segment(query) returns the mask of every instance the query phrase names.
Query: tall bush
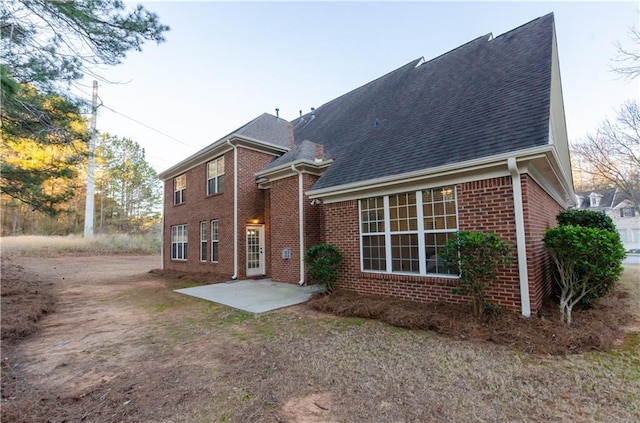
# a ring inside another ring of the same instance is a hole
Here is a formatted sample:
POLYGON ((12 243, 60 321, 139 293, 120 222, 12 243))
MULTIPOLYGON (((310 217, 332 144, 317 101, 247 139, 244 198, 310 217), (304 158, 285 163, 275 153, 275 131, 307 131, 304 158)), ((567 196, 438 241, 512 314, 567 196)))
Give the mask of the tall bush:
POLYGON ((558 224, 562 226, 569 226, 567 225, 595 228, 606 230, 614 233, 618 233, 612 219, 604 213, 596 211, 588 210, 572 209, 570 210, 561 211, 556 217, 558 224))
MULTIPOLYGON (((561 211, 556 218, 559 225, 564 226, 576 226, 601 229, 609 232, 615 235, 616 241, 622 246, 617 229, 611 218, 603 212, 587 210, 572 209, 570 210, 561 211)), ((576 305, 577 308, 586 309, 596 306, 598 300, 609 292, 614 287, 617 277, 613 278, 596 280, 592 281, 593 285, 576 305)), ((617 265, 620 265, 623 258, 622 257, 617 265)))
POLYGON ((460 286, 453 292, 459 294, 469 294, 472 300, 473 312, 476 317, 484 314, 488 306, 492 305, 488 300, 487 290, 491 284, 497 280, 498 266, 511 263, 512 249, 507 243, 494 234, 468 231, 461 231, 448 241, 440 255, 446 268, 460 275, 460 286))
POLYGON ((308 267, 308 276, 311 282, 319 284, 324 286, 326 292, 330 293, 334 291, 336 286, 338 265, 342 262, 342 256, 339 250, 332 245, 326 244, 319 244, 309 248, 306 252, 305 257, 305 261, 308 267))
POLYGON ((572 309, 585 297, 604 290, 603 285, 615 282, 619 277, 623 269, 621 263, 625 255, 625 250, 620 242, 618 234, 603 229, 569 225, 551 228, 546 231, 543 239, 545 247, 550 254, 557 270, 557 282, 560 289, 560 302, 561 320, 568 324, 572 322, 572 309))

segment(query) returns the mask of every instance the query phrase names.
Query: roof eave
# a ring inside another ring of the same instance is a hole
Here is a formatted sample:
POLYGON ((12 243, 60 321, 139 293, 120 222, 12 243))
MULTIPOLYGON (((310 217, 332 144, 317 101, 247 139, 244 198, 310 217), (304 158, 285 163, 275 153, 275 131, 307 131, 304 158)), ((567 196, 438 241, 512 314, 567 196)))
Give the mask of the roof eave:
POLYGON ((175 165, 158 174, 158 178, 164 181, 181 174, 192 168, 205 162, 232 149, 229 143, 235 145, 276 155, 282 154, 290 150, 286 147, 242 135, 233 133, 215 142, 204 148, 175 165))
MULTIPOLYGON (((515 157, 518 163, 531 162, 537 159, 544 159, 548 162, 559 185, 551 195, 562 204, 566 205, 575 203, 575 195, 572 188, 571 180, 567 180, 561 167, 553 145, 545 145, 538 147, 496 155, 490 157, 463 162, 411 172, 331 187, 310 190, 305 193, 312 199, 322 199, 326 201, 334 200, 339 201, 346 198, 355 197, 364 191, 384 190, 397 185, 419 182, 428 179, 434 180, 452 178, 457 175, 468 174, 475 174, 483 171, 488 172, 495 168, 502 169, 509 158, 515 157)), ((505 167, 504 174, 508 175, 505 167)), ((547 185, 546 189, 551 189, 547 185)))
POLYGON ((306 159, 299 159, 266 170, 260 171, 255 174, 257 181, 261 188, 265 188, 271 182, 291 176, 295 175, 299 172, 312 174, 318 176, 322 175, 326 169, 330 166, 334 159, 325 160, 317 162, 306 159), (297 170, 294 172, 294 168, 297 170))

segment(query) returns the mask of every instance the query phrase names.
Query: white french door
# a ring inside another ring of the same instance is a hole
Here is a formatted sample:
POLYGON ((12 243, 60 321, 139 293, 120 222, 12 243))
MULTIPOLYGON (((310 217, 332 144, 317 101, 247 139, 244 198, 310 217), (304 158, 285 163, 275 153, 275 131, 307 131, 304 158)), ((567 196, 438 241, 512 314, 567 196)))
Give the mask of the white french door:
POLYGON ((264 275, 265 273, 264 235, 264 225, 253 225, 251 226, 247 226, 246 231, 246 274, 249 278, 251 276, 264 275))

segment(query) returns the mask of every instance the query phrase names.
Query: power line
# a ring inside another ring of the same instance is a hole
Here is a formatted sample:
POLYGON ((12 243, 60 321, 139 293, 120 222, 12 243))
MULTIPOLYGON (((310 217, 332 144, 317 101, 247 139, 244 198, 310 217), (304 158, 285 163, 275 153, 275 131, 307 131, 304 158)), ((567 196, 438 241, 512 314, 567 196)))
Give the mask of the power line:
POLYGON ((124 114, 117 111, 105 105, 101 102, 101 106, 107 109, 112 112, 128 119, 153 131, 181 144, 190 147, 192 146, 183 141, 150 126, 142 122, 124 114))

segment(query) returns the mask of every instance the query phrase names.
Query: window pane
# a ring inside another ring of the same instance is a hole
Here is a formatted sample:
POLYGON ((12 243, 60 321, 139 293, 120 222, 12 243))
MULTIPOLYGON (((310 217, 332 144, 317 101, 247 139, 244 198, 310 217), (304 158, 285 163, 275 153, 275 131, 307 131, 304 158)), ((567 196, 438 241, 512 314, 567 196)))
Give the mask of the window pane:
POLYGON ((385 235, 373 235, 369 236, 363 236, 363 266, 365 270, 373 270, 382 271, 386 270, 386 262, 385 239, 385 235))
POLYGON ((389 204, 390 228, 392 232, 415 230, 417 230, 417 225, 416 196, 415 191, 411 193, 406 193, 393 195, 389 196, 389 204))
POLYGON ((220 193, 224 191, 224 176, 219 176, 217 179, 218 186, 217 187, 217 192, 220 193))
POLYGON ((442 264, 439 253, 444 247, 450 237, 453 236, 453 233, 426 233, 424 236, 425 240, 426 260, 426 272, 428 273, 449 274, 453 273, 447 270, 446 270, 442 264))
POLYGON ((217 160, 217 175, 221 175, 224 174, 224 157, 222 157, 217 160))
POLYGON ((401 235, 391 235, 392 253, 392 271, 419 273, 419 263, 418 242, 418 238, 417 234, 405 234, 401 235))
POLYGON ((218 260, 218 242, 213 242, 212 245, 212 260, 213 262, 217 262, 218 260))
POLYGON ((363 233, 380 232, 384 232, 384 209, 382 197, 376 197, 362 200, 360 201, 361 207, 361 230, 363 233))

